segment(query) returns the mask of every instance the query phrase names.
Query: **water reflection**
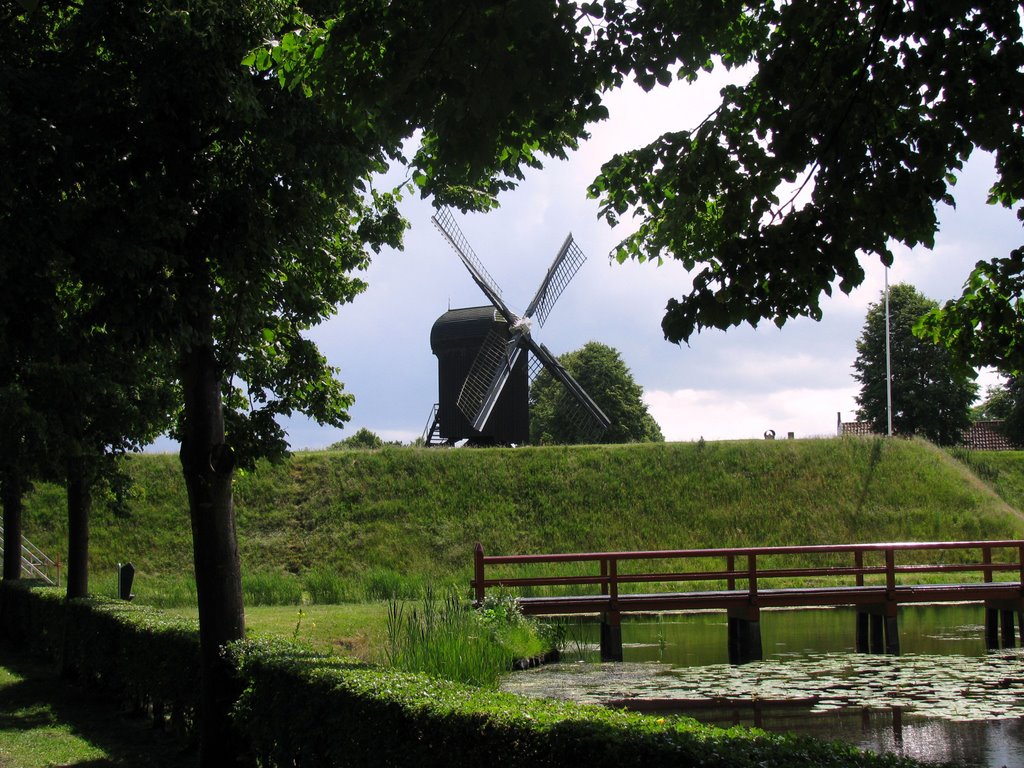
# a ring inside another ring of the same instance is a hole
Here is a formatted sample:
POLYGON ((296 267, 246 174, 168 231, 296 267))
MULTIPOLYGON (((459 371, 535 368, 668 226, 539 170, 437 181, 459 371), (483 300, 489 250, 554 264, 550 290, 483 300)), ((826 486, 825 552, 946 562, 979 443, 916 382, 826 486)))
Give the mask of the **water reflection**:
MULTIPOLYGON (((901 609, 900 628, 903 656, 854 654, 855 612, 851 610, 810 610, 761 613, 765 660, 740 667, 727 664, 726 621, 724 614, 691 615, 670 620, 642 619, 623 623, 624 664, 566 662, 512 676, 505 688, 526 694, 604 703, 636 709, 681 712, 713 724, 754 726, 843 740, 874 751, 890 751, 928 761, 950 761, 978 767, 1024 766, 1024 681, 1019 673, 1024 654, 1018 650, 985 653, 982 609, 978 606, 928 606, 901 609)), ((577 624, 568 629, 568 654, 596 659, 598 626, 577 624)))

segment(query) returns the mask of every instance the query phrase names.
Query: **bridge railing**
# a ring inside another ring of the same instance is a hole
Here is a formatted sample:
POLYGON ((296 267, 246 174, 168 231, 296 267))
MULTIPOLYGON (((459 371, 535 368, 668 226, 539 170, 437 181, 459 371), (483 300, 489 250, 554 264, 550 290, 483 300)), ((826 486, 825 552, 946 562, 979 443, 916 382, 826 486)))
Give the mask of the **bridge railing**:
POLYGON ((865 576, 883 581, 888 593, 911 580, 906 577, 930 574, 972 574, 972 581, 994 583, 997 574, 1012 574, 1008 580, 1024 585, 1024 540, 996 540, 991 541, 913 542, 670 550, 514 555, 486 555, 480 542, 475 547, 473 587, 477 604, 483 602, 487 589, 494 587, 519 588, 595 586, 614 603, 623 585, 651 583, 720 583, 728 592, 745 591, 751 601, 755 601, 762 581, 781 579, 793 581, 852 580, 852 586, 865 586, 865 576), (593 565, 593 572, 582 575, 551 575, 486 578, 487 567, 572 563, 593 565), (693 567, 681 570, 657 571, 651 565, 636 571, 634 564, 668 560, 691 563, 693 567), (823 556, 846 565, 778 565, 798 556, 823 556), (938 553, 947 556, 938 562, 933 559, 938 553), (632 567, 627 572, 620 569, 625 563, 632 567))

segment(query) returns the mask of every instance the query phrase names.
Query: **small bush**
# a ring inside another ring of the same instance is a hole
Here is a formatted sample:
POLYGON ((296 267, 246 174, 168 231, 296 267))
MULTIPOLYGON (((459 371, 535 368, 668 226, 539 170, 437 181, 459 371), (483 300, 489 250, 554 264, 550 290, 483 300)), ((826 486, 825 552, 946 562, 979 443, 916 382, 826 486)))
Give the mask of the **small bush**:
POLYGON ((391 666, 404 671, 420 672, 450 680, 492 688, 496 686, 501 675, 508 671, 517 658, 534 657, 548 650, 535 623, 521 615, 512 598, 489 599, 482 611, 475 611, 462 601, 454 590, 449 591, 443 600, 437 599, 433 590, 428 588, 422 602, 413 608, 394 601, 389 604, 387 628, 386 659, 391 666))

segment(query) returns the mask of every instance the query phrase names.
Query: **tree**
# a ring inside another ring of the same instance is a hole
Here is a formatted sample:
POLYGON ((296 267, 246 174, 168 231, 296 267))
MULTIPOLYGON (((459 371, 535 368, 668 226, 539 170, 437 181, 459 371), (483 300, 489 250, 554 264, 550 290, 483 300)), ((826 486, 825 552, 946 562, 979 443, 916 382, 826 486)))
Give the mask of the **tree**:
MULTIPOLYGON (((850 291, 864 281, 863 258, 876 257, 890 265, 893 243, 932 246, 937 226, 936 205, 947 202, 958 171, 975 148, 994 153, 998 178, 989 192, 989 202, 1018 209, 1024 193, 1024 48, 1019 3, 1006 0, 856 0, 838 3, 821 0, 794 3, 721 1, 673 3, 654 0, 613 15, 596 49, 620 72, 647 88, 679 78, 691 80, 714 67, 752 66, 750 83, 723 88, 721 105, 694 129, 667 133, 645 147, 618 155, 606 164, 591 188, 608 222, 635 215, 640 225, 615 251, 620 260, 678 259, 695 272, 689 292, 669 300, 662 325, 667 338, 678 343, 705 327, 722 328, 769 319, 780 325, 795 316, 821 317, 820 295, 850 291)), ((980 263, 983 275, 966 287, 964 306, 954 301, 930 328, 972 364, 1012 362, 1006 370, 1024 368, 1024 310, 1019 303, 1024 257, 1019 249, 1008 259, 980 263)))
MULTIPOLYGON (((68 503, 68 538, 66 584, 68 598, 88 595, 88 554, 89 514, 94 486, 105 483, 119 484, 118 455, 148 443, 169 424, 171 390, 164 372, 150 355, 112 342, 103 324, 91 314, 93 298, 81 284, 68 276, 64 262, 46 238, 24 232, 20 216, 0 219, 0 237, 10 249, 4 253, 0 291, 0 347, 5 364, 0 376, 0 432, 0 465, 4 479, 4 506, 9 512, 4 528, 11 542, 20 541, 20 498, 34 479, 65 483, 68 503)), ((19 547, 7 548, 6 579, 18 578, 19 547)), ((37 187, 25 197, 39 194, 37 187)))
POLYGON ((200 765, 228 765, 238 753, 227 716, 236 691, 221 647, 245 633, 232 492, 233 470, 260 455, 282 456, 287 445, 276 417, 300 410, 325 424, 340 425, 352 400, 304 333, 366 287, 354 275, 382 245, 400 246, 402 228, 394 195, 374 191, 370 179, 392 160, 404 163, 404 142, 422 130, 413 178, 424 190, 437 189, 446 202, 484 207, 544 153, 560 155, 584 135, 587 122, 600 117, 597 72, 587 65, 589 35, 578 29, 574 3, 525 1, 440 5, 423 0, 352 0, 332 19, 320 14, 325 4, 312 0, 306 14, 286 0, 205 0, 187 5, 111 0, 95 3, 27 3, 28 10, 0 17, 0 37, 9 53, 0 90, 1 207, 21 265, 37 257, 39 267, 86 301, 90 323, 75 324, 78 334, 101 329, 108 344, 167 365, 180 394, 181 463, 189 500, 200 620, 201 670, 200 765))
MULTIPOLYGON (((922 316, 936 306, 936 302, 926 298, 908 283, 891 286, 889 299, 892 407, 893 433, 908 435, 919 434, 940 445, 955 444, 970 423, 970 406, 976 396, 977 388, 952 361, 949 350, 914 335, 914 326, 922 316)), ((859 419, 871 422, 874 432, 886 433, 887 422, 885 335, 885 306, 884 297, 869 307, 861 336, 857 343, 854 378, 862 385, 857 398, 859 419)))
POLYGON ((350 449, 378 449, 384 447, 386 443, 382 438, 372 431, 366 428, 361 428, 350 436, 329 446, 329 450, 350 449))
POLYGON ((919 324, 918 332, 946 345, 964 366, 992 366, 1013 377, 1024 375, 1024 248, 1017 248, 1006 258, 995 258, 988 262, 978 262, 965 284, 961 297, 931 311, 919 324))
POLYGON ((1012 381, 1004 381, 999 384, 988 387, 985 392, 985 396, 982 402, 974 406, 971 410, 971 415, 974 420, 1004 420, 1009 417, 1015 408, 1016 402, 1015 394, 1011 390, 1012 381))
MULTIPOLYGON (((559 361, 580 384, 610 419, 611 425, 596 441, 604 443, 654 442, 664 440, 661 430, 642 401, 643 388, 636 383, 618 351, 607 345, 591 341, 579 349, 560 356, 559 361)), ((576 418, 577 403, 547 371, 542 371, 533 383, 530 393, 530 433, 533 444, 594 442, 587 423, 576 418)))

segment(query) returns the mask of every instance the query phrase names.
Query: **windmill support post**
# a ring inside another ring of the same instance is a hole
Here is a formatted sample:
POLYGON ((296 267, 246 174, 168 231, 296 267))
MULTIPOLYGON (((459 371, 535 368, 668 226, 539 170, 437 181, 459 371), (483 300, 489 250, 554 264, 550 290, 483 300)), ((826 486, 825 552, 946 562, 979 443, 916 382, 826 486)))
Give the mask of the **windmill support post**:
POLYGON ((623 662, 623 654, 621 620, 621 614, 617 611, 609 611, 601 614, 600 633, 600 655, 602 661, 623 662))

